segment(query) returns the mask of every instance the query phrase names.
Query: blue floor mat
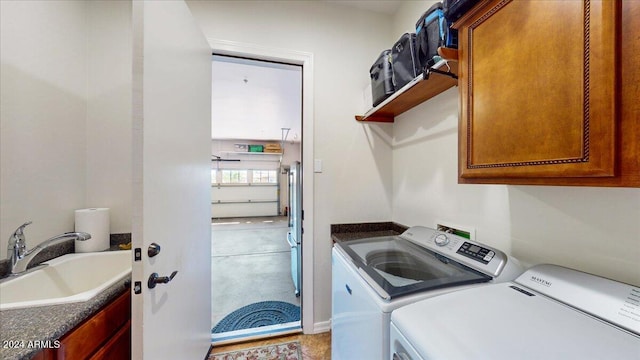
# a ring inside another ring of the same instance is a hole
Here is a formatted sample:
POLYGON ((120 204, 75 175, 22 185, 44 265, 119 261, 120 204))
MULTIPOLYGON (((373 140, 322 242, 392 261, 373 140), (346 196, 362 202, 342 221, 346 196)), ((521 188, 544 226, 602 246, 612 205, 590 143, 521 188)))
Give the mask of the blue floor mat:
POLYGON ((217 324, 212 328, 212 333, 220 333, 280 324, 297 321, 300 321, 300 307, 286 302, 278 301, 264 301, 253 303, 234 311, 225 317, 217 324))

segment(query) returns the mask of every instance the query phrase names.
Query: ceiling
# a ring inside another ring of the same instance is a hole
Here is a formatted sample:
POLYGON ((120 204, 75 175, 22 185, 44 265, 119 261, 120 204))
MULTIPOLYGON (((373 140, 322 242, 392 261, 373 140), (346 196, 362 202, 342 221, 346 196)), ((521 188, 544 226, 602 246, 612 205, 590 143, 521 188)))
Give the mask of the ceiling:
POLYGON ((276 140, 283 140, 284 128, 290 129, 286 140, 299 142, 301 138, 302 100, 302 70, 301 66, 214 55, 212 63, 212 139, 276 140))
MULTIPOLYGON (((212 83, 212 139, 281 140, 285 132, 282 128, 290 128, 286 141, 301 141, 301 89, 302 79, 301 66, 277 64, 260 61, 220 56, 214 56, 212 63, 213 76, 212 83)), ((403 1, 347 0, 318 0, 323 2, 390 15, 394 14, 403 1)))
POLYGON ((322 0, 322 1, 334 4, 345 6, 352 7, 375 12, 390 15, 396 14, 395 13, 402 3, 402 0, 388 1, 383 0, 379 1, 363 0, 364 1, 342 0, 322 0))

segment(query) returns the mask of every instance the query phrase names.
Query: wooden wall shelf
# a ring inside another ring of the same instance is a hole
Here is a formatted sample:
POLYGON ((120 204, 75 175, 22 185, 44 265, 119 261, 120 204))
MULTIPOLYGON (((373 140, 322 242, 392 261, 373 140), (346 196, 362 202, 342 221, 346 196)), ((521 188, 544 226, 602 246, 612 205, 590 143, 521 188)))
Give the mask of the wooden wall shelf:
MULTIPOLYGON (((457 80, 449 76, 435 73, 431 73, 427 79, 423 79, 423 73, 417 77, 380 104, 366 112, 364 115, 356 115, 355 120, 363 122, 374 122, 393 123, 395 117, 443 92, 448 89, 458 84, 457 80)), ((433 66, 434 69, 448 71, 447 64, 453 74, 457 75, 458 71, 457 62, 442 60, 433 66)))

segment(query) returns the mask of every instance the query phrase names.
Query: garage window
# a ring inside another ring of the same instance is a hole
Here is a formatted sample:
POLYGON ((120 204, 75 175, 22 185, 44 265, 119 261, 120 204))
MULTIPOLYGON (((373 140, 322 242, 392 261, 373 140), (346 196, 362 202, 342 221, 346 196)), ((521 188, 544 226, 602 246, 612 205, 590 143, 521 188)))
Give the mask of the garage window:
POLYGON ((253 170, 252 173, 252 183, 277 183, 277 171, 275 170, 253 170))
POLYGON ((228 184, 244 184, 248 183, 248 175, 247 177, 248 170, 222 170, 222 175, 221 182, 228 184))

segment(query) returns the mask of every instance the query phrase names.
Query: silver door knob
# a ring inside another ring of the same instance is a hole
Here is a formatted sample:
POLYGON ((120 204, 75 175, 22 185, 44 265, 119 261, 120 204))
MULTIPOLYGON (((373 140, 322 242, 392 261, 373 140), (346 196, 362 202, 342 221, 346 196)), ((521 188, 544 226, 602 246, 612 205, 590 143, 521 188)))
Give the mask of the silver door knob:
POLYGON ((150 258, 155 256, 159 254, 161 250, 161 246, 156 243, 151 243, 148 248, 148 255, 150 258))

